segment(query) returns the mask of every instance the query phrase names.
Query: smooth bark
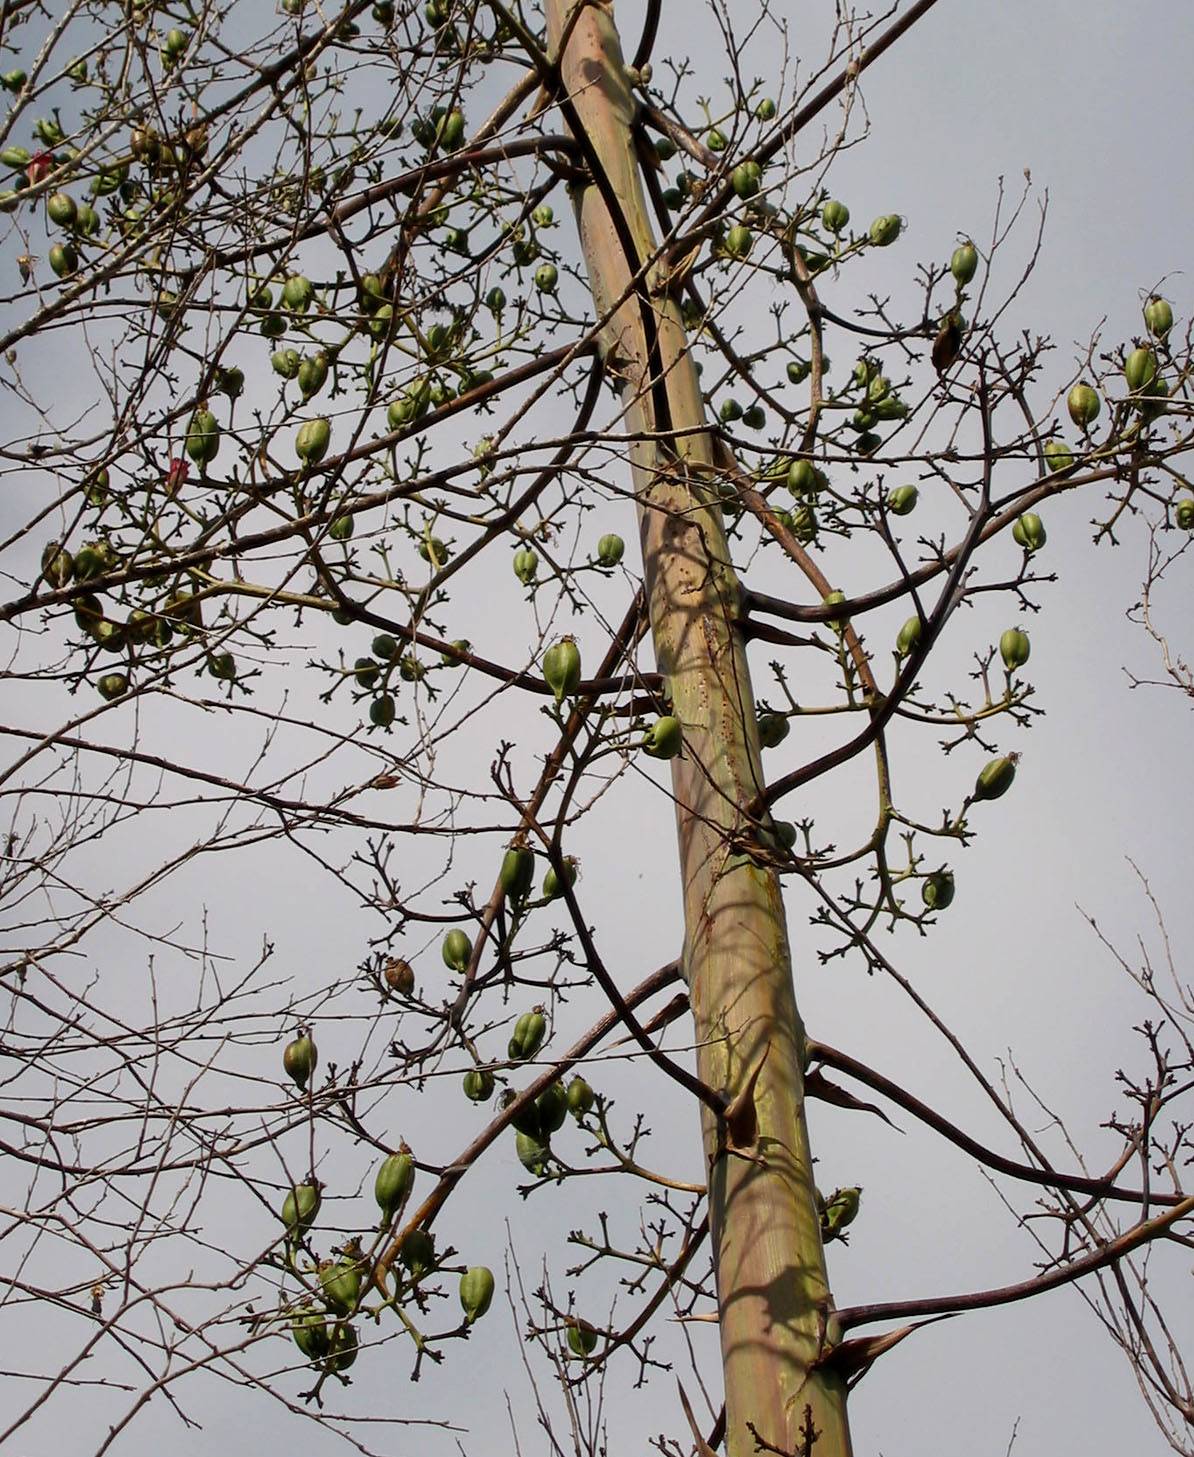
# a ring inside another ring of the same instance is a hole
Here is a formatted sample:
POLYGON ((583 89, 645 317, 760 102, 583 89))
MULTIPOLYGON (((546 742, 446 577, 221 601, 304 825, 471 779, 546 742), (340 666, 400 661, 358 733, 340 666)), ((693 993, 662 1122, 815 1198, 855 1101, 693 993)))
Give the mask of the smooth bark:
POLYGON ((733 1100, 756 1073, 757 1136, 736 1148, 726 1147, 725 1127, 707 1108, 703 1115, 726 1398, 726 1449, 731 1457, 754 1457, 757 1436, 780 1452, 842 1457, 851 1452, 843 1383, 830 1367, 815 1364, 824 1353, 829 1297, 803 1105, 803 1032, 796 1006, 781 889, 775 872, 745 855, 740 846, 760 833, 745 811, 763 788, 754 701, 738 614, 740 592, 725 540, 699 383, 664 265, 653 261, 658 250, 646 207, 632 134, 634 106, 610 4, 548 0, 548 37, 567 97, 563 111, 595 178, 575 190, 576 210, 608 367, 622 381, 623 429, 642 438, 630 447, 654 648, 685 737, 684 755, 673 763, 685 923, 683 965, 695 1018, 699 1076, 733 1100))

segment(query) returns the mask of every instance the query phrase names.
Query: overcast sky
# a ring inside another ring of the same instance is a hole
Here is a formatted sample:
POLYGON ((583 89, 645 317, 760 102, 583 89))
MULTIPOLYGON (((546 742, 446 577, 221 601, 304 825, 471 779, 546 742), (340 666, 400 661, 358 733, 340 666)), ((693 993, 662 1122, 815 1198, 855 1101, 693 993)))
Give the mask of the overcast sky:
MULTIPOLYGON (((1007 1054, 1100 1168, 1114 1145, 1098 1129, 1116 1106, 1115 1069, 1142 1064, 1130 1028, 1150 1011, 1083 921, 1085 910, 1130 954, 1137 936, 1155 939, 1150 907, 1127 861, 1140 866, 1164 912, 1180 966, 1194 938, 1188 842, 1194 812, 1189 701, 1161 688, 1131 688, 1125 671, 1160 677, 1157 650, 1124 615, 1137 597, 1146 559, 1144 533, 1130 528, 1118 550, 1091 544, 1090 498, 1050 505, 1048 566, 1059 573, 1032 622, 1032 677, 1048 716, 1002 744, 1025 754, 1013 793, 983 811, 977 844, 956 857, 958 900, 926 940, 904 932, 891 943, 898 963, 994 1078, 1007 1054)), ((1184 6, 1152 0, 1128 6, 1011 0, 990 8, 943 0, 863 81, 872 135, 836 162, 828 185, 861 219, 895 210, 907 219, 904 239, 824 297, 848 315, 866 291, 906 291, 916 258, 946 258, 959 232, 989 236, 1001 177, 1014 198, 1031 172, 1033 207, 1049 194, 1044 250, 1005 327, 1052 334, 1054 387, 1067 381, 1098 328, 1107 347, 1139 330, 1140 297, 1162 283, 1183 328, 1194 312, 1189 260, 1194 214, 1187 152, 1194 129, 1194 27, 1184 6)), ((1170 1450, 1151 1424, 1127 1366, 1072 1289, 1033 1303, 933 1326, 881 1361, 851 1401, 856 1451, 900 1457, 962 1449, 981 1457, 1021 1454, 1127 1451, 1153 1457, 1170 1450)), ((821 1185, 863 1185, 863 1208, 848 1247, 831 1250, 831 1276, 839 1305, 999 1285, 1031 1275, 1036 1251, 979 1171, 899 1118, 904 1136, 873 1120, 816 1107, 810 1117, 821 1185)), ((210 858, 180 880, 156 913, 198 934, 202 908, 217 907, 216 938, 247 961, 267 934, 298 992, 323 986, 331 966, 348 981, 365 948, 352 902, 295 853, 252 878, 237 857, 210 858)), ((943 1045, 888 986, 841 962, 818 967, 807 898, 794 887, 789 896, 798 994, 811 1034, 873 1063, 1006 1152, 1015 1151, 943 1045)), ((546 1452, 512 1342, 522 1320, 502 1305, 473 1336, 467 1354, 409 1385, 407 1352, 395 1343, 360 1361, 340 1409, 388 1416, 469 1417, 469 1454, 512 1450, 503 1386, 520 1414, 522 1453, 546 1452)), ((602 910, 602 952, 625 986, 675 953, 680 926, 671 815, 664 795, 638 793, 583 846, 585 901, 602 910)), ((559 1287, 575 1259, 562 1232, 594 1220, 586 1180, 521 1204, 509 1192, 520 1173, 508 1149, 477 1174, 467 1204, 451 1209, 442 1227, 468 1258, 501 1269, 508 1237, 533 1288, 545 1249, 559 1287)), ((183 1433, 166 1403, 150 1404, 122 1450, 255 1455, 263 1439, 320 1454, 340 1449, 333 1439, 260 1400, 209 1382, 201 1432, 183 1433)), ((613 1370, 607 1392, 610 1451, 642 1450, 653 1433, 683 1434, 670 1376, 632 1392, 628 1365, 613 1370)), ((964 794, 975 765, 944 760, 926 737, 910 738, 897 770, 930 819, 964 794)), ((721 43, 696 0, 666 6, 655 71, 670 50, 713 65, 706 87, 716 97, 721 43)), ((679 1098, 649 1103, 658 1149, 699 1171, 695 1115, 679 1098)), ((447 1158, 478 1121, 458 1096, 429 1127, 403 1129, 447 1158)), ((998 636, 1005 607, 955 621, 941 648, 945 663, 963 664, 982 635, 998 636)), ((1163 594, 1161 610, 1179 651, 1192 652, 1188 588, 1163 594)), ((49 1418, 30 1424, 19 1450, 31 1457, 62 1448, 62 1433, 49 1418)), ((1173 1315, 1190 1308, 1188 1264, 1165 1252, 1163 1279, 1174 1282, 1173 1315)), ((417 1432, 386 1439, 392 1452, 453 1450, 449 1437, 417 1432)), ((25 1369, 19 1326, 0 1320, 1 1366, 25 1369)), ((633 1229, 636 1193, 615 1183, 599 1202, 633 1229)), ((643 5, 619 0, 617 16, 632 50, 643 5)), ((1003 264, 1007 288, 1034 235, 1027 225, 1003 264)), ((645 1078, 616 1093, 625 1109, 659 1091, 645 1078)), ((806 5, 787 0, 771 9, 790 18, 797 47, 806 5)), ((110 930, 97 939, 110 958, 131 956, 129 942, 110 930)), ((335 1053, 338 1014, 360 1016, 341 999, 320 1042, 335 1053)), ((245 1236, 209 1215, 213 1245, 245 1236)), ((473 751, 483 773, 493 752, 488 742, 473 751)), ((153 839, 128 850, 153 856, 153 839)), ((692 1338, 708 1351, 707 1326, 692 1338)))

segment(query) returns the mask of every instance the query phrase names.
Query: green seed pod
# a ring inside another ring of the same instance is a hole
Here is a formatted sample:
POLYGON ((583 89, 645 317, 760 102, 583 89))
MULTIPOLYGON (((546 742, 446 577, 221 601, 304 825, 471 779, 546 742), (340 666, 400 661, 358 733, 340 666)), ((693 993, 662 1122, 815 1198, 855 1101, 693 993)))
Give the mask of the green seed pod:
POLYGON ((397 655, 399 650, 397 641, 390 634, 379 634, 373 638, 371 645, 371 651, 374 657, 384 662, 391 660, 397 655))
POLYGON ((849 1187, 834 1191, 828 1200, 820 1200, 820 1220, 823 1240, 827 1242, 840 1237, 841 1233, 856 1217, 859 1209, 861 1189, 857 1187, 849 1187))
POLYGON ((487 1069, 473 1068, 465 1073, 462 1082, 464 1093, 469 1100, 475 1103, 487 1102, 492 1096, 495 1088, 495 1079, 493 1073, 487 1069))
POLYGON ((568 1111, 568 1101, 567 1094, 562 1084, 558 1080, 548 1085, 536 1100, 536 1107, 541 1134, 547 1139, 563 1125, 568 1111))
POLYGON ((236 399, 244 392, 245 378, 243 370, 235 366, 219 367, 216 373, 215 379, 216 389, 230 399, 236 399))
POLYGON ((415 1178, 415 1165, 409 1149, 404 1143, 398 1151, 387 1157, 380 1165, 375 1179, 374 1196, 382 1215, 383 1226, 388 1226, 411 1193, 415 1178))
POLYGON ((487 1266, 469 1267, 461 1278, 459 1288, 459 1299, 466 1318, 466 1323, 470 1325, 486 1313, 490 1306, 495 1290, 495 1281, 493 1273, 487 1266))
POLYGON ((305 1090, 318 1062, 318 1054, 316 1046, 308 1031, 304 1028, 297 1037, 286 1045, 283 1052, 283 1066, 286 1073, 300 1090, 305 1090))
POLYGON ((535 857, 533 851, 524 846, 513 846, 505 852, 499 875, 499 882, 506 898, 514 904, 518 904, 526 900, 532 886, 535 872, 535 857))
POLYGON ((599 1343, 599 1333, 589 1322, 570 1316, 567 1321, 567 1344, 574 1355, 583 1358, 591 1356, 599 1343))
POLYGON ((1174 509, 1174 519, 1178 528, 1187 531, 1194 531, 1194 498, 1186 497, 1178 501, 1174 509))
POLYGON ((329 1306, 339 1314, 351 1314, 359 1302, 362 1283, 362 1270, 358 1261, 346 1258, 333 1263, 329 1261, 320 1265, 319 1278, 322 1292, 329 1306))
POLYGON ((321 351, 313 355, 304 357, 297 370, 297 381, 304 400, 311 398, 323 387, 328 375, 328 356, 321 351))
POLYGON ((8 92, 17 93, 25 86, 27 78, 26 72, 19 69, 13 69, 0 76, 0 83, 8 92))
POLYGON ((436 570, 441 569, 451 557, 451 550, 445 542, 437 537, 431 536, 421 539, 418 547, 419 555, 436 570))
POLYGON ((800 459, 792 462, 787 470, 786 482, 788 489, 793 495, 800 496, 815 494, 820 486, 816 469, 808 460, 800 459))
POLYGON ((76 624, 80 629, 89 635, 94 636, 97 626, 103 619, 103 607, 99 598, 93 594, 86 594, 74 600, 73 611, 76 624))
POLYGON ((441 661, 445 667, 460 668, 466 666, 463 656, 471 653, 471 642, 465 638, 453 641, 450 645, 451 650, 441 655, 441 661))
POLYGON ((443 148, 448 151, 456 150, 463 143, 465 131, 465 119, 461 110, 455 109, 450 112, 442 119, 439 130, 439 139, 443 148))
POLYGON ((1166 338, 1173 326, 1174 318, 1171 305, 1163 297, 1155 295, 1148 300, 1143 312, 1146 325, 1150 334, 1160 339, 1166 338))
POLYGON ((129 680, 126 674, 120 673, 112 673, 101 676, 96 685, 97 690, 106 701, 114 701, 123 696, 129 689, 129 680))
POLYGON ((212 654, 207 660, 207 670, 210 675, 218 680, 231 682, 235 680, 237 671, 235 658, 230 652, 212 654))
POLYGON ((1158 367, 1156 357, 1151 348, 1139 347, 1131 351, 1125 360, 1124 373, 1129 390, 1134 393, 1146 393, 1152 388, 1158 377, 1158 367))
POLYGON ((1148 424, 1160 416, 1167 413, 1168 407, 1165 402, 1170 393, 1169 386, 1163 378, 1157 377, 1145 392, 1148 401, 1141 406, 1141 418, 1143 423, 1148 424))
POLYGON ((24 170, 31 160, 31 153, 24 147, 17 145, 12 145, 0 151, 0 164, 11 170, 24 170))
POLYGON ((1043 453, 1047 469, 1053 473, 1057 473, 1068 469, 1074 465, 1074 455, 1064 441, 1055 438, 1046 441, 1043 447, 1043 453))
POLYGON ((738 197, 744 200, 754 196, 760 191, 762 172, 760 164, 751 158, 736 166, 731 175, 731 184, 738 197))
POLYGON ((768 712, 760 715, 758 719, 758 732, 761 748, 773 748, 784 742, 790 731, 790 723, 787 715, 768 712))
POLYGON ((472 954, 472 943, 466 932, 459 928, 452 928, 444 936, 441 948, 442 959, 448 968, 458 973, 465 973, 472 954))
POLYGON ((416 1279, 430 1271, 435 1261, 434 1239, 430 1232, 420 1226, 416 1226, 405 1234, 399 1246, 398 1257, 402 1263, 416 1279))
POLYGON ((766 413, 762 405, 754 404, 746 409, 742 416, 742 424, 747 428, 754 430, 762 429, 766 424, 766 413))
POLYGON ((389 728, 394 722, 396 715, 396 702, 392 695, 387 693, 380 696, 371 703, 369 713, 370 721, 374 726, 382 728, 389 728))
POLYGON ((811 544, 815 539, 817 531, 817 520, 815 512, 809 504, 800 504, 790 515, 789 527, 793 534, 800 543, 806 545, 811 544))
POLYGON ((505 310, 507 299, 504 291, 500 286, 489 289, 485 297, 485 304, 488 310, 495 315, 499 315, 505 310))
POLYGON ((77 220, 78 208, 74 199, 66 192, 56 191, 47 198, 46 209, 49 220, 57 226, 72 227, 77 220))
POLYGON ((673 716, 667 715, 659 718, 647 731, 642 742, 642 749, 650 757, 665 760, 675 758, 683 751, 683 732, 681 722, 673 716))
POLYGON ((295 442, 295 452, 299 459, 307 466, 318 464, 324 457, 329 447, 331 435, 331 426, 329 420, 321 416, 304 423, 298 431, 295 442))
POLYGON ((285 280, 282 290, 282 300, 285 306, 295 312, 305 312, 312 302, 314 295, 314 287, 310 280, 302 275, 292 275, 285 280))
POLYGON ((811 371, 811 362, 801 359, 795 359, 788 362, 786 369, 786 374, 790 383, 797 385, 803 382, 808 376, 811 371))
POLYGON ((922 635, 923 626, 921 618, 915 614, 907 619, 899 631, 896 641, 896 652, 902 658, 910 654, 919 643, 922 635))
POLYGON ((978 261, 977 251, 972 242, 968 240, 953 251, 950 263, 950 271, 959 287, 963 287, 972 280, 977 269, 978 261))
MULTIPOLYGON (((541 1127, 539 1110, 536 1102, 532 1100, 523 1104, 510 1114, 510 1124, 517 1131, 545 1144, 549 1139, 541 1127)), ((521 1094, 509 1087, 503 1093, 500 1100, 500 1106, 504 1112, 513 1105, 521 1094)))
POLYGON ((577 1075, 569 1082, 566 1093, 568 1111, 578 1120, 594 1108, 595 1096, 592 1088, 582 1076, 577 1075))
POLYGON ((895 394, 891 392, 874 405, 871 412, 878 421, 888 421, 904 419, 909 413, 909 408, 906 403, 895 394))
POLYGON ((407 654, 399 659, 399 674, 402 680, 408 682, 414 682, 421 681, 427 671, 415 655, 407 654))
POLYGON ((513 566, 514 574, 524 586, 529 587, 536 577, 539 559, 536 552, 529 547, 524 546, 515 552, 513 558, 513 566))
POLYGON ((320 1361, 326 1357, 330 1348, 329 1329, 322 1312, 309 1306, 303 1308, 291 1322, 289 1329, 293 1339, 302 1354, 312 1361, 320 1361))
POLYGON ((1098 417, 1101 409, 1101 401, 1094 389, 1084 382, 1080 382, 1072 387, 1067 397, 1067 408, 1071 418, 1080 428, 1085 429, 1098 417))
POLYGON ((580 653, 575 641, 571 636, 564 636, 545 652, 543 660, 543 675, 548 687, 552 689, 557 705, 562 704, 564 698, 574 693, 580 681, 581 669, 580 653))
POLYGON ((68 584, 75 571, 75 565, 73 555, 57 541, 51 541, 44 547, 41 558, 41 569, 46 580, 52 587, 60 588, 68 584))
POLYGON ((548 293, 554 293, 558 286, 559 277, 558 270, 553 263, 544 263, 535 272, 534 279, 536 288, 541 292, 548 293))
POLYGON ((92 237, 99 229, 101 220, 98 213, 87 203, 78 204, 75 226, 76 232, 85 237, 92 237))
POLYGON ((850 217, 850 210, 845 204, 837 200, 829 199, 823 206, 821 212, 821 221, 828 230, 835 234, 840 234, 848 224, 850 217))
POLYGON ((78 256, 73 244, 68 243, 56 243, 49 249, 48 260, 52 270, 58 278, 68 277, 76 271, 78 264, 78 256))
POLYGON ((623 538, 616 534, 611 533, 601 536, 597 546, 596 557, 599 565, 606 568, 616 567, 622 559, 626 547, 623 538))
POLYGON ((356 1359, 359 1351, 359 1340, 354 1327, 348 1324, 339 1324, 334 1330, 330 1338, 328 1355, 326 1364, 332 1371, 343 1372, 352 1366, 356 1359))
POLYGON ((727 139, 723 133, 715 127, 710 129, 705 138, 706 143, 711 151, 718 152, 724 151, 728 144, 727 139))
POLYGON ((877 217, 872 223, 868 231, 868 238, 873 245, 883 247, 890 245, 898 238, 902 227, 902 220, 899 215, 891 214, 877 217))
POLYGON ((750 228, 742 224, 737 224, 729 229, 725 236, 724 243, 724 251, 727 257, 733 260, 742 260, 748 256, 753 246, 753 234, 750 228))
POLYGON ((563 895, 565 883, 569 888, 575 884, 578 874, 578 865, 575 857, 568 856, 563 859, 563 876, 559 875, 554 866, 549 866, 542 883, 542 893, 545 899, 553 900, 563 895))
MULTIPOLYGON (((834 590, 823 597, 823 605, 834 606, 844 603, 847 597, 841 590, 834 590)), ((836 633, 841 634, 846 618, 832 618, 826 620, 826 626, 836 633)))
POLYGON ((331 539, 338 542, 348 541, 352 537, 355 527, 354 517, 350 514, 346 514, 335 518, 329 523, 328 534, 331 539))
POLYGON ((732 423, 741 419, 744 412, 740 403, 732 397, 722 403, 719 410, 719 418, 724 423, 732 423))
POLYGON ((1017 518, 1012 527, 1012 538, 1029 554, 1034 553, 1044 545, 1047 538, 1046 532, 1040 517, 1036 513, 1028 512, 1017 518))
POLYGON ((218 453, 220 442, 220 430, 217 420, 210 410, 201 407, 193 414, 185 439, 186 454, 197 464, 204 467, 212 461, 218 453))
POLYGON ((508 1057, 512 1060, 525 1060, 533 1057, 541 1048, 545 1039, 547 1028, 546 1018, 541 1007, 536 1007, 530 1011, 521 1014, 516 1023, 508 1044, 508 1057))
POLYGON ((302 363, 301 358, 297 350, 290 348, 276 350, 271 353, 270 360, 273 371, 283 378, 288 380, 296 378, 302 363))
POLYGON ((1003 756, 987 763, 978 776, 972 798, 978 801, 994 800, 1000 797, 1010 788, 1016 774, 1016 756, 1003 756))
POLYGON ((313 1224, 318 1214, 321 1202, 321 1192, 316 1184, 303 1184, 291 1188, 285 1199, 282 1207, 281 1216, 289 1237, 293 1240, 304 1234, 313 1224))
POLYGON ((540 1176, 546 1171, 550 1156, 550 1147, 548 1142, 538 1138, 531 1133, 516 1131, 516 1150, 519 1160, 528 1171, 536 1176, 540 1176))
POLYGON ((888 511, 897 516, 903 516, 909 514, 917 505, 919 493, 916 485, 905 485, 896 488, 888 494, 886 501, 888 511))
POLYGON ((946 870, 932 873, 922 881, 921 891, 922 901, 929 910, 943 910, 951 904, 954 897, 955 889, 954 877, 950 871, 946 870))
POLYGON ((755 108, 755 117, 762 121, 769 121, 777 115, 777 106, 773 99, 764 96, 757 104, 755 108))
POLYGON ((999 651, 1006 669, 1010 672, 1026 664, 1030 655, 1030 643, 1027 634, 1018 628, 1009 628, 1002 633, 999 643, 999 651))

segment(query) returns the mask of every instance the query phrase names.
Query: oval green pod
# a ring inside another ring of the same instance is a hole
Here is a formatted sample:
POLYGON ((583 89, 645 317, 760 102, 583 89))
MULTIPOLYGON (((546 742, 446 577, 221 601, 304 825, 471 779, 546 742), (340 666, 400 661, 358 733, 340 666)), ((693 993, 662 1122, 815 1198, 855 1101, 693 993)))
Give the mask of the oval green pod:
POLYGON ((647 731, 642 742, 642 751, 651 757, 664 760, 675 758, 681 753, 683 745, 683 729, 678 719, 670 715, 660 717, 647 731))
POLYGON ((487 1102, 492 1096, 495 1088, 495 1079, 491 1070, 480 1068, 472 1068, 465 1073, 462 1080, 463 1091, 468 1099, 475 1103, 487 1102))
POLYGON ((287 1044, 283 1052, 283 1066, 286 1073, 300 1090, 304 1090, 314 1072, 318 1059, 317 1047, 309 1033, 305 1030, 287 1044))
POLYGON ((459 1299, 467 1321, 470 1325, 483 1316, 489 1308, 495 1291, 495 1281, 493 1273, 488 1267, 478 1266, 469 1268, 461 1277, 459 1288, 459 1299))
POLYGON ((389 1224, 412 1190, 416 1172, 414 1162, 409 1149, 404 1146, 396 1152, 388 1156, 379 1167, 374 1184, 374 1197, 381 1211, 385 1224, 389 1224))
POLYGON ((546 1018, 541 1007, 537 1007, 520 1015, 508 1043, 508 1057, 514 1060, 524 1060, 533 1057, 543 1045, 547 1030, 546 1018))
POLYGON ((955 884, 952 872, 945 870, 932 873, 922 881, 921 894, 924 905, 931 910, 943 910, 951 904, 955 894, 955 884))
POLYGON ((581 671, 580 653, 575 640, 568 635, 560 639, 547 650, 543 659, 543 675, 548 687, 552 689, 557 705, 562 704, 564 698, 574 693, 580 681, 581 671))
POLYGON ((1016 756, 1003 756, 988 762, 980 772, 977 778, 973 795, 974 800, 988 801, 999 798, 1010 788, 1016 774, 1016 756))
POLYGON ((466 932, 459 928, 453 928, 445 934, 441 947, 441 955, 446 966, 459 973, 465 972, 472 956, 472 943, 466 932))
POLYGON ((298 432, 295 441, 295 451, 300 460, 308 466, 316 464, 324 458, 329 447, 331 435, 330 421, 322 416, 303 423, 298 432))
POLYGON ((1028 661, 1030 654, 1030 643, 1027 634, 1018 628, 1009 628, 1002 633, 999 643, 999 651, 1005 667, 1009 672, 1021 667, 1028 661))
POLYGON ((599 565, 606 568, 616 567, 621 561, 625 550, 625 544, 623 538, 616 534, 611 533, 602 536, 598 542, 596 555, 599 565))
POLYGON ((507 899, 514 903, 520 903, 526 899, 533 883, 535 868, 535 857, 533 851, 524 846, 513 846, 505 852, 499 875, 499 882, 507 899))

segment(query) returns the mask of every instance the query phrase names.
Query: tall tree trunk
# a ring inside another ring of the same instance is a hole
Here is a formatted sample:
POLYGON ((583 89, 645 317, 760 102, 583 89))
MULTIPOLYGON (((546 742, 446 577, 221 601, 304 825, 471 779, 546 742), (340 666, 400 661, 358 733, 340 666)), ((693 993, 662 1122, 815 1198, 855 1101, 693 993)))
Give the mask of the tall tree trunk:
POLYGON ((803 1032, 796 1006, 779 878, 736 849, 736 836, 751 830, 744 810, 762 784, 753 696, 738 615, 739 590, 722 528, 703 402, 678 310, 662 269, 639 266, 656 255, 630 127, 635 111, 610 4, 583 0, 547 0, 548 38, 568 99, 564 114, 589 155, 595 178, 576 192, 576 211, 608 368, 623 381, 623 427, 635 439, 630 448, 655 653, 685 735, 685 754, 673 764, 685 922, 684 964, 695 1021, 700 1077, 732 1098, 756 1072, 757 1136, 750 1146, 726 1149, 717 1119, 706 1109, 704 1127, 724 1374, 729 1457, 755 1457, 757 1436, 780 1451, 814 1457, 847 1457, 851 1450, 842 1381, 818 1365, 829 1298, 803 1106, 803 1032))

